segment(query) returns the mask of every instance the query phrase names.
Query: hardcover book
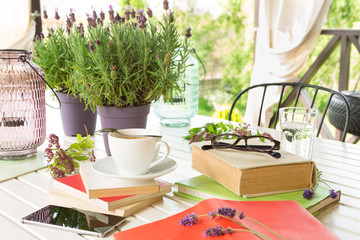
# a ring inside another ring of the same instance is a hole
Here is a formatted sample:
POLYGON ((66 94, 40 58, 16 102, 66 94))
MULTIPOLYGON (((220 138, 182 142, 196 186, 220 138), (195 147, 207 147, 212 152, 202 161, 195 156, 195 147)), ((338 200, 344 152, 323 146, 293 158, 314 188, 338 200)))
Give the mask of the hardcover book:
POLYGON ((134 203, 140 201, 146 200, 152 198, 160 197, 167 193, 171 191, 171 184, 164 182, 160 181, 156 181, 160 188, 160 192, 140 194, 119 196, 111 197, 105 197, 101 198, 89 199, 84 185, 80 174, 77 174, 54 180, 54 187, 61 190, 71 194, 78 198, 79 198, 90 203, 98 206, 106 210, 110 210, 114 209, 134 203))
POLYGON ((238 195, 248 197, 266 195, 310 188, 316 185, 317 180, 315 162, 304 159, 288 152, 281 151, 281 158, 275 158, 265 153, 242 151, 231 149, 218 149, 202 150, 200 146, 210 144, 210 142, 200 142, 192 144, 192 165, 195 169, 219 183, 238 195))
POLYGON ((238 201, 215 199, 207 199, 184 211, 161 220, 116 233, 112 236, 117 240, 139 239, 154 240, 162 239, 183 240, 195 240, 202 239, 206 229, 212 227, 221 226, 226 230, 229 226, 233 231, 229 234, 225 234, 215 239, 259 239, 259 237, 253 233, 244 231, 246 229, 239 224, 225 218, 217 216, 212 220, 207 214, 223 207, 228 207, 244 214, 246 217, 238 221, 260 233, 265 235, 271 239, 281 239, 259 223, 251 221, 250 218, 255 220, 265 225, 287 240, 296 240, 300 239, 315 240, 323 239, 334 240, 339 238, 329 230, 318 220, 295 201, 238 201), (187 226, 179 225, 179 220, 194 212, 198 216, 198 222, 191 226, 187 226), (242 229, 243 231, 235 231, 235 229, 242 229))
POLYGON ((205 199, 213 198, 217 198, 229 200, 246 201, 267 201, 288 200, 292 200, 296 201, 305 208, 311 213, 315 215, 321 210, 331 205, 340 201, 341 192, 337 191, 338 195, 336 199, 331 198, 329 193, 329 189, 325 187, 321 186, 317 186, 314 195, 312 199, 303 199, 303 190, 276 194, 266 196, 262 196, 249 198, 242 197, 235 194, 220 184, 204 175, 194 177, 177 182, 176 181, 175 185, 179 191, 173 191, 174 195, 193 200, 197 201, 201 201, 205 199))
POLYGON ((97 173, 91 168, 92 162, 81 162, 80 167, 80 174, 84 184, 87 193, 90 199, 91 198, 111 197, 118 196, 122 196, 136 194, 154 193, 159 192, 160 188, 154 179, 144 180, 139 181, 137 180, 123 179, 110 177, 97 173))

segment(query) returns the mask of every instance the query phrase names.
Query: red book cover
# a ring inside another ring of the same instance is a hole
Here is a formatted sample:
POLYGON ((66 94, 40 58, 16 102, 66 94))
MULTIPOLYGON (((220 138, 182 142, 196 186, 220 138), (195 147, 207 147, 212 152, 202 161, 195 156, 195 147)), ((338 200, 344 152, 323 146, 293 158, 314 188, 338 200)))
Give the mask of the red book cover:
POLYGON ((72 194, 75 196, 85 200, 90 201, 95 204, 107 210, 111 210, 123 206, 144 200, 161 196, 166 193, 171 191, 171 184, 165 182, 157 181, 157 183, 160 187, 160 191, 155 193, 149 193, 133 195, 129 195, 109 197, 105 197, 93 199, 89 199, 87 192, 80 174, 75 174, 77 175, 73 175, 57 179, 55 179, 54 186, 56 188, 72 194))
MULTIPOLYGON (((218 216, 212 219, 208 216, 199 217, 196 225, 188 226, 179 225, 179 219, 186 217, 186 213, 200 215, 206 215, 211 211, 216 211, 218 208, 225 207, 235 208, 237 212, 243 212, 245 216, 256 220, 264 224, 287 240, 314 240, 325 239, 330 240, 339 238, 330 231, 318 220, 299 204, 295 201, 236 201, 216 199, 207 199, 192 207, 187 210, 164 219, 151 223, 114 234, 116 240, 126 240, 130 239, 135 240, 139 239, 156 240, 174 239, 185 240, 195 240, 202 239, 206 229, 211 227, 220 226, 224 228, 243 229, 240 225, 229 220, 218 216)), ((245 225, 273 239, 281 239, 259 224, 252 221, 245 217, 239 221, 245 225)), ((234 231, 230 234, 225 234, 215 239, 261 239, 252 233, 241 231, 234 231)))
MULTIPOLYGON (((78 190, 81 195, 82 193, 86 195, 87 193, 80 174, 75 174, 77 175, 73 175, 57 179, 54 179, 57 181, 65 185, 74 189, 74 190, 78 190)), ((97 198, 99 199, 106 202, 110 202, 125 198, 132 196, 135 196, 133 195, 128 195, 124 196, 109 197, 97 198)))

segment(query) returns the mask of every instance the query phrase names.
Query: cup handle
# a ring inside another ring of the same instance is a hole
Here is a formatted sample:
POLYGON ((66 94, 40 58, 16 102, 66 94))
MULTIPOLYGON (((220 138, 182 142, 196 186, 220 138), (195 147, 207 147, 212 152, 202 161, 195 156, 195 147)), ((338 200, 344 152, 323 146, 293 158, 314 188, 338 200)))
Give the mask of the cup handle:
POLYGON ((156 148, 160 148, 160 145, 164 145, 166 147, 166 151, 165 155, 158 160, 155 161, 150 164, 149 168, 153 167, 153 166, 162 161, 168 156, 170 152, 170 148, 168 144, 166 142, 162 141, 158 141, 155 146, 156 148))

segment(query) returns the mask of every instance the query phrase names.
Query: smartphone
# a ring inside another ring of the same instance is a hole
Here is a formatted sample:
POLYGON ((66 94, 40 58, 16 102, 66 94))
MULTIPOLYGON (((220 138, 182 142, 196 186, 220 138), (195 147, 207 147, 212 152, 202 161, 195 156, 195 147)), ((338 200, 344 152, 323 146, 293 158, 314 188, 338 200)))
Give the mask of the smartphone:
POLYGON ((120 216, 110 215, 82 210, 52 205, 47 206, 38 210, 21 219, 22 223, 30 224, 69 231, 81 234, 84 234, 99 237, 105 237, 114 231, 119 227, 126 222, 125 218, 120 216))

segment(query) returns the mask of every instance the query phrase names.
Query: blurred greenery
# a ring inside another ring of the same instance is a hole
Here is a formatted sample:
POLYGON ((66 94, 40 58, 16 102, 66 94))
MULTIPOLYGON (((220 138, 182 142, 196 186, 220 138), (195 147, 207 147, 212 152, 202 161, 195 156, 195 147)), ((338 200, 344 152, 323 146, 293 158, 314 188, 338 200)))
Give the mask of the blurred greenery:
MULTIPOLYGON (((223 6, 223 13, 216 17, 208 13, 198 15, 195 10, 195 3, 188 0, 189 11, 182 11, 176 10, 180 29, 184 29, 190 25, 192 29, 192 44, 203 61, 206 67, 209 77, 219 72, 222 76, 222 82, 218 89, 222 93, 227 92, 231 94, 226 103, 230 103, 237 93, 249 85, 251 75, 253 58, 253 24, 250 18, 253 18, 253 2, 249 3, 243 0, 229 0, 221 6, 223 6)), ((326 23, 322 29, 336 28, 340 29, 355 28, 360 28, 360 6, 359 1, 343 0, 333 1, 329 10, 326 23)), ((320 69, 310 83, 327 87, 334 89, 338 89, 339 64, 340 54, 339 46, 320 69)), ((352 46, 349 85, 349 89, 353 91, 356 81, 360 76, 359 52, 352 46)), ((327 44, 331 37, 327 35, 321 35, 304 68, 300 76, 301 77, 310 66, 327 44)), ((213 115, 213 113, 207 104, 199 104, 199 114, 213 115)), ((246 103, 245 101, 240 103, 239 109, 241 114, 244 114, 246 103)), ((224 104, 226 102, 219 102, 213 101, 215 113, 216 105, 224 104)), ((326 105, 325 95, 320 105, 326 105)))

